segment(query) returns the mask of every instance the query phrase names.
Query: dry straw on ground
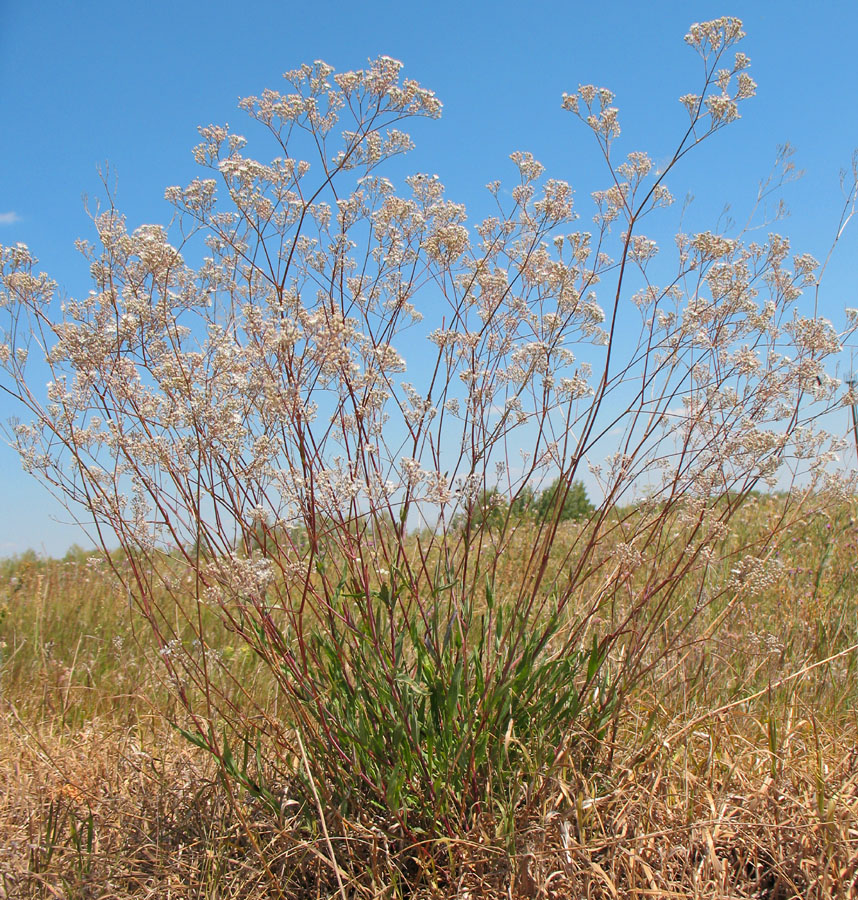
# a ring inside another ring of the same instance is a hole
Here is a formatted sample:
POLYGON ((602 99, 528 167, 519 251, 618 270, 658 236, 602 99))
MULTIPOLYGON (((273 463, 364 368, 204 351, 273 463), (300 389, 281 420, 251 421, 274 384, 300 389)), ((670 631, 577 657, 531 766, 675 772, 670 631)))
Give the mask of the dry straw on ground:
MULTIPOLYGON (((508 849, 491 834, 448 842, 435 872, 417 874, 385 837, 354 823, 347 834, 333 838, 347 897, 391 898, 394 874, 400 872, 400 887, 415 880, 414 898, 590 897, 595 898, 669 897, 730 898, 848 898, 858 892, 858 772, 854 723, 831 723, 826 730, 809 721, 797 722, 772 778, 768 755, 752 737, 761 724, 746 714, 715 720, 672 745, 667 741, 627 768, 620 761, 595 798, 586 778, 546 784, 516 824, 515 848, 508 849)), ((312 842, 238 799, 243 822, 223 789, 212 764, 157 724, 145 742, 107 722, 92 722, 84 733, 68 735, 49 728, 27 728, 7 714, 3 719, 0 810, 1 885, 6 898, 80 897, 117 898, 301 898, 338 896, 338 887, 323 840, 312 842), (244 830, 251 826, 270 871, 266 872, 244 830), (93 840, 88 844, 87 825, 93 821, 93 840)))

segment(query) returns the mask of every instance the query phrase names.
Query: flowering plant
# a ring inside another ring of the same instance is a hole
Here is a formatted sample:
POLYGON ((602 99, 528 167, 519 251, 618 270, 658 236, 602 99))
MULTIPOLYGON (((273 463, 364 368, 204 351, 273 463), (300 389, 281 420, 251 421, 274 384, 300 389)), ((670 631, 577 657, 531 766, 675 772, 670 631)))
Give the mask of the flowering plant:
POLYGON ((514 153, 515 185, 488 185, 496 212, 475 224, 435 177, 414 174, 400 191, 382 172, 412 145, 399 126, 407 118, 440 116, 440 102, 385 56, 358 72, 337 73, 321 61, 287 73, 288 92, 268 90, 239 104, 265 132, 276 156, 264 163, 246 154, 246 139, 220 126, 203 127, 195 156, 204 176, 165 192, 176 213, 170 228, 146 224, 131 232, 113 205, 94 216, 97 244, 79 244, 91 267, 93 291, 55 307, 55 286, 23 245, 0 248, 0 304, 5 320, 0 355, 8 386, 33 419, 12 431, 25 466, 92 522, 112 567, 159 637, 162 660, 189 717, 185 734, 215 755, 230 778, 280 812, 276 785, 299 792, 312 816, 354 816, 418 845, 423 835, 462 833, 504 806, 511 816, 563 759, 593 759, 635 685, 688 643, 702 609, 728 610, 778 574, 771 553, 789 517, 814 492, 841 489, 828 471, 837 443, 818 423, 844 396, 827 366, 858 323, 852 310, 846 335, 800 309, 802 290, 817 286, 817 263, 774 234, 760 244, 719 233, 678 234, 670 275, 640 225, 672 203, 666 180, 686 153, 737 118, 740 104, 754 93, 738 19, 694 25, 685 39, 705 62, 701 92, 681 97, 690 121, 669 162, 658 171, 642 151, 615 162, 620 126, 611 91, 584 84, 562 106, 592 130, 608 168, 608 187, 595 193, 594 229, 578 228, 571 189, 525 152, 514 153), (758 485, 787 489, 800 476, 805 486, 788 494, 784 515, 753 548, 737 545, 729 521, 758 485), (258 658, 261 682, 246 684, 226 655, 210 652, 212 633, 225 630, 258 658), (234 740, 267 750, 254 776, 229 751, 234 740), (44 397, 35 386, 45 364, 51 377, 44 397), (590 477, 595 504, 580 495, 582 476, 590 477))

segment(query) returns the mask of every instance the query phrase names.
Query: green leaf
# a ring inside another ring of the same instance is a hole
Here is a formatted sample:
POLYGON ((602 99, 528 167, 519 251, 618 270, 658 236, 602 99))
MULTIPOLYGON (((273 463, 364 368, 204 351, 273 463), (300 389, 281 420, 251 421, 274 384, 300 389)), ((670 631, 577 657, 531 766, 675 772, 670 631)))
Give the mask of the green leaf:
POLYGON ((190 732, 178 726, 173 727, 187 740, 192 744, 207 751, 212 751, 209 742, 204 735, 198 732, 190 732))
POLYGON ((594 633, 593 638, 592 648, 588 658, 587 677, 588 682, 592 681, 602 664, 603 660, 603 655, 600 649, 597 636, 594 633))

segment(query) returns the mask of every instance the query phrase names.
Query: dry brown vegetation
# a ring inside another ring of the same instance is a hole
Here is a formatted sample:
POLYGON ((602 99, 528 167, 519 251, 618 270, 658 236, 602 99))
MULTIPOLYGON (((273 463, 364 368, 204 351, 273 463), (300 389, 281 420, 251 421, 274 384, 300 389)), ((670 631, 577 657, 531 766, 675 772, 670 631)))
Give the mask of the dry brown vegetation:
MULTIPOLYGON (((79 554, 54 562, 27 556, 2 564, 3 705, 0 744, 0 895, 8 898, 245 897, 569 897, 844 898, 858 895, 858 717, 856 713, 856 506, 847 504, 807 516, 781 541, 781 575, 763 594, 742 600, 727 617, 710 609, 686 644, 636 687, 614 731, 586 751, 570 752, 545 776, 523 787, 507 816, 487 809, 485 822, 459 838, 427 840, 422 852, 379 830, 372 821, 343 821, 331 809, 300 810, 281 783, 282 811, 277 816, 174 728, 183 715, 170 690, 159 682, 156 649, 123 596, 79 554), (706 645, 700 639, 718 618, 722 625, 706 645)), ((740 515, 748 530, 770 515, 778 500, 750 500, 740 515)), ((243 662, 246 679, 252 678, 253 661, 243 662)))

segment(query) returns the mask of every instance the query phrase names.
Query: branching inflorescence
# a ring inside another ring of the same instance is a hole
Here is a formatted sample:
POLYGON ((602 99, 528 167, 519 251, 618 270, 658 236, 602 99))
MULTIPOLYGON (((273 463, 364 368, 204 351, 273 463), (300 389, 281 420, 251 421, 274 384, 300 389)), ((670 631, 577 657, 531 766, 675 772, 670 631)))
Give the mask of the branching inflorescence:
POLYGON ((264 739, 280 781, 303 785, 309 809, 317 809, 310 787, 341 813, 359 807, 376 823, 405 837, 454 832, 493 812, 487 798, 514 773, 529 785, 567 752, 605 734, 633 686, 691 638, 696 616, 715 603, 726 609, 777 573, 770 557, 791 508, 837 483, 829 473, 836 442, 818 425, 843 398, 829 365, 848 335, 800 309, 802 290, 816 285, 817 263, 775 234, 760 243, 713 232, 676 235, 676 264, 669 275, 640 224, 673 202, 665 180, 689 150, 737 118, 740 103, 755 93, 737 19, 694 25, 686 39, 705 61, 704 85, 680 99, 691 119, 669 162, 658 171, 642 151, 615 160, 620 123, 610 90, 584 84, 562 106, 592 129, 608 167, 609 184, 595 195, 594 229, 578 230, 570 185, 550 177, 528 152, 511 155, 518 174, 510 192, 489 184, 496 212, 475 224, 433 176, 415 175, 399 190, 381 173, 412 145, 402 121, 440 115, 441 103, 384 56, 362 71, 338 74, 321 61, 287 73, 287 93, 269 90, 240 104, 275 148, 269 163, 246 156, 246 139, 221 127, 204 127, 194 155, 205 175, 165 193, 176 214, 170 229, 147 224, 131 232, 113 205, 93 216, 98 242, 79 246, 90 263, 93 290, 56 308, 55 287, 22 245, 0 248, 1 363, 30 420, 12 431, 25 466, 94 524, 109 559, 162 642, 161 657, 194 724, 188 730, 245 788, 273 797, 239 771, 213 723, 216 717, 250 746, 264 739), (255 652, 288 717, 232 674, 228 660, 204 653, 208 628, 228 629, 255 652), (784 516, 755 547, 736 546, 730 518, 751 491, 766 486, 788 491, 784 516), (602 495, 575 520, 566 501, 585 473, 602 495), (44 396, 37 385, 46 365, 51 379, 44 396))

